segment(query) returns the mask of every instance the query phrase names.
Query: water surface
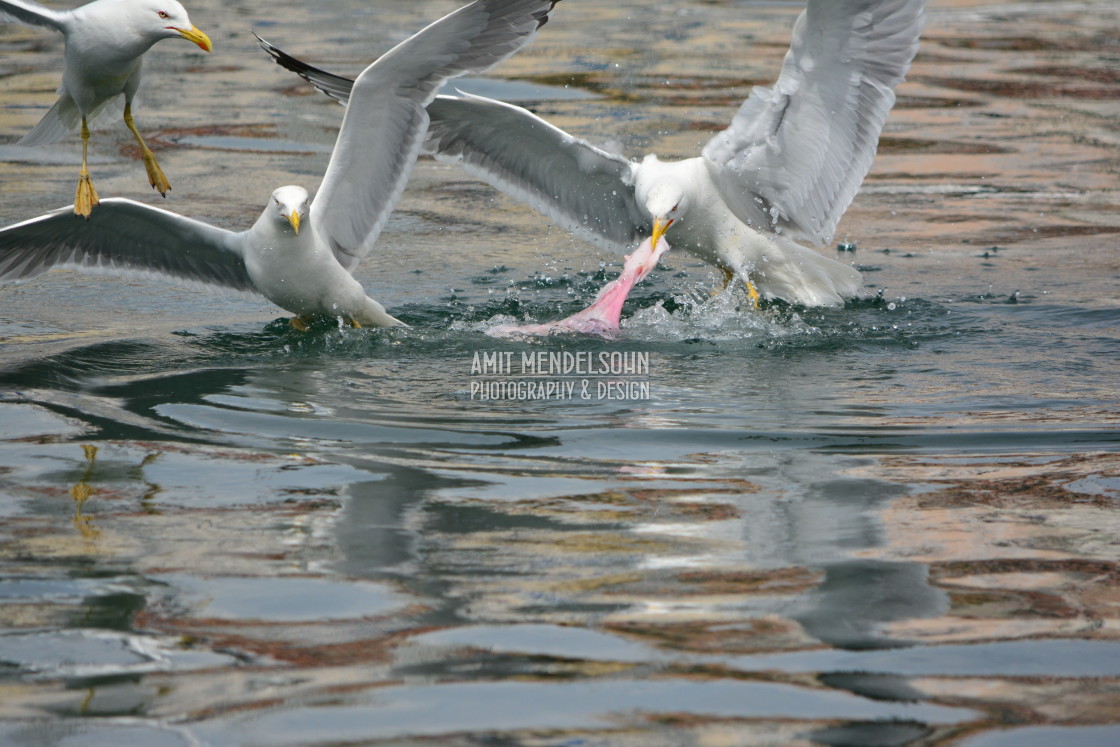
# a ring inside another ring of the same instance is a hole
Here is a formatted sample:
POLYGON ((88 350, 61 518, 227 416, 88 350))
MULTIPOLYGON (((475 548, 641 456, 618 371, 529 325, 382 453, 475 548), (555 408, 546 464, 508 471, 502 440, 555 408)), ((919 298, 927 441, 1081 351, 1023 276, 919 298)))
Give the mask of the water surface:
MULTIPOLYGON (((749 308, 694 259, 671 253, 626 304, 622 339, 495 340, 484 333, 500 322, 549 321, 582 307, 622 261, 582 242, 452 167, 423 160, 378 245, 358 276, 410 330, 292 329, 270 304, 144 279, 53 273, 0 291, 0 741, 16 744, 423 744, 1115 744, 1120 727, 1118 371, 1120 327, 1116 159, 1120 12, 1109 2, 932 1, 923 47, 891 117, 874 169, 838 231, 865 277, 869 296, 838 309, 749 308), (522 381, 521 357, 543 353, 644 355, 644 373, 554 375, 575 397, 480 400, 471 384, 522 381), (499 353, 514 362, 513 372, 473 373, 476 355, 499 353)), ((149 193, 123 127, 94 136, 94 175, 101 195, 125 195, 238 229, 249 226, 277 184, 318 185, 343 109, 287 77, 255 49, 249 28, 314 63, 353 75, 373 56, 455 5, 450 2, 293 4, 193 1, 192 20, 216 41, 212 57, 166 42, 153 53, 139 118, 174 186, 167 201, 149 193)), ((629 153, 689 157, 728 120, 751 86, 776 76, 797 3, 565 2, 529 49, 470 86, 523 103, 566 129, 629 153)), ((77 139, 37 152, 13 146, 53 99, 60 44, 42 31, 0 26, 0 221, 14 223, 68 200, 79 156, 77 139)))

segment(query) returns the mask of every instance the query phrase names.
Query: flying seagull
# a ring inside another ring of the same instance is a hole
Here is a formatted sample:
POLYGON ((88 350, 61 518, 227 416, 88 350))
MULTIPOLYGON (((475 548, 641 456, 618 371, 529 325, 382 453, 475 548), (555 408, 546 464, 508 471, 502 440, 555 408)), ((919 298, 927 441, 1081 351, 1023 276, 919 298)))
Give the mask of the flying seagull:
POLYGON ((30 278, 56 266, 97 271, 129 271, 162 275, 238 291, 254 291, 296 315, 291 325, 304 330, 312 317, 337 317, 354 326, 403 324, 370 297, 351 273, 372 247, 403 190, 429 124, 425 107, 445 80, 468 72, 482 72, 521 49, 545 22, 556 0, 477 0, 435 22, 384 54, 357 78, 323 182, 313 201, 302 186, 276 188, 264 211, 250 230, 237 233, 126 199, 106 198, 87 221, 65 208, 0 230, 0 280, 30 278))
POLYGON ((213 48, 207 35, 192 25, 183 6, 175 0, 97 0, 72 10, 55 10, 29 0, 0 0, 0 20, 52 28, 62 33, 65 40, 65 65, 58 100, 33 129, 18 142, 22 145, 33 146, 55 142, 79 127, 82 141, 82 162, 73 210, 85 218, 99 202, 87 168, 89 124, 107 104, 124 94, 123 120, 139 144, 150 184, 165 197, 170 187, 165 175, 136 127, 131 110, 132 101, 140 85, 143 55, 160 39, 182 37, 208 52, 213 48))
MULTIPOLYGON (((745 282, 756 306, 760 295, 809 306, 837 305, 860 292, 859 271, 797 242, 828 242, 870 168, 885 121, 895 101, 894 89, 903 79, 917 50, 924 19, 924 0, 811 0, 794 24, 792 42, 775 85, 753 89, 728 126, 709 141, 699 157, 668 163, 651 154, 638 161, 610 154, 551 125, 523 108, 474 95, 438 96, 428 107, 431 124, 423 150, 442 160, 460 163, 468 172, 528 204, 578 236, 623 250, 646 236, 666 235, 674 247, 689 251, 722 270, 726 283, 736 276, 745 282)), ((308 65, 270 45, 264 46, 278 64, 299 74, 328 95, 346 104, 351 92, 351 81, 308 65)))

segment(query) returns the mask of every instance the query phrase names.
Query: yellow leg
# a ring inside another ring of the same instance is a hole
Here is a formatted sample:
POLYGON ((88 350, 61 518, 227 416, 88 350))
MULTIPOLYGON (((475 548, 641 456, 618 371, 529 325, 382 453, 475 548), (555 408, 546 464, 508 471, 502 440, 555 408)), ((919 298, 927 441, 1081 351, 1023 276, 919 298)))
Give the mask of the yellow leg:
POLYGON ((78 184, 75 195, 74 213, 88 220, 93 208, 99 204, 98 195, 92 184, 87 164, 88 150, 88 145, 90 134, 86 118, 83 117, 81 123, 82 153, 82 161, 78 184))
POLYGON ((752 306, 754 310, 758 310, 760 306, 760 295, 754 285, 747 278, 743 278, 748 292, 749 297, 752 302, 752 306))
POLYGON ((351 327, 357 329, 363 328, 361 323, 355 319, 350 319, 349 322, 351 327))
MULTIPOLYGON (((747 289, 748 295, 751 300, 754 309, 758 311, 760 304, 760 295, 754 285, 750 282, 748 278, 744 277, 743 281, 747 289)), ((726 267, 720 267, 723 274, 723 284, 718 292, 722 292, 726 290, 735 276, 735 273, 726 267)))
POLYGON ((136 139, 141 149, 141 153, 150 183, 162 196, 166 197, 166 192, 170 190, 170 185, 162 170, 158 164, 153 153, 147 146, 136 127, 131 111, 131 103, 125 105, 124 114, 124 121, 136 139))
POLYGON ((291 328, 301 332, 308 332, 310 328, 307 320, 300 316, 289 318, 289 324, 291 328))

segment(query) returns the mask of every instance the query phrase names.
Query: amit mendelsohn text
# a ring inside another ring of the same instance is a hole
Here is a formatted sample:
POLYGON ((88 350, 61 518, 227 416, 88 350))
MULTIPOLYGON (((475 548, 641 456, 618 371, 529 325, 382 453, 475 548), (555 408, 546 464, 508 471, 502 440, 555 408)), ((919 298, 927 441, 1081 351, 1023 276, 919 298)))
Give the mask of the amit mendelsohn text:
POLYGON ((602 376, 649 375, 650 354, 646 352, 552 352, 522 352, 518 360, 513 351, 499 351, 483 352, 474 353, 470 375, 550 376, 602 376))

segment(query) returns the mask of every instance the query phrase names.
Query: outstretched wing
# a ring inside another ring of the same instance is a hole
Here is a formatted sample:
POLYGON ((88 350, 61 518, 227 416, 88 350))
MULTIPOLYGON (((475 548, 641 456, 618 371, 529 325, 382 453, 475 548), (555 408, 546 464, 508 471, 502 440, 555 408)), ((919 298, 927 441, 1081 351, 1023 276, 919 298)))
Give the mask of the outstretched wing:
MULTIPOLYGON (((577 236, 613 248, 625 248, 648 232, 648 221, 634 197, 632 161, 603 151, 559 129, 521 107, 478 96, 463 94, 456 96, 438 96, 426 107, 430 121, 422 152, 442 160, 459 163, 467 171, 544 214, 577 236)), ((261 40, 261 45, 278 64, 302 77, 325 94, 345 105, 349 100, 354 81, 310 65, 261 40)))
POLYGON ((431 122, 423 150, 441 160, 459 162, 465 170, 537 210, 583 239, 614 248, 625 248, 649 233, 649 219, 635 198, 633 181, 636 165, 625 158, 607 153, 563 131, 521 107, 478 96, 463 94, 456 96, 439 96, 427 107, 431 122))
POLYGON ((435 22, 389 51, 366 69, 356 79, 338 137, 322 185, 311 206, 312 228, 327 242, 342 265, 351 271, 370 250, 402 192, 429 125, 426 107, 446 79, 470 72, 483 72, 520 49, 545 22, 556 0, 478 0, 435 22))
POLYGON ((31 0, 0 0, 0 21, 16 22, 27 25, 46 27, 61 30, 62 24, 61 20, 65 12, 61 12, 42 5, 31 0))
POLYGON ((742 221, 767 227, 793 229, 816 241, 828 241, 871 166, 885 120, 895 101, 894 87, 902 81, 917 50, 924 19, 924 0, 812 0, 794 25, 792 44, 773 88, 755 87, 736 115, 730 127, 713 138, 703 151, 726 202, 742 221))
POLYGON ((88 220, 74 214, 72 207, 63 208, 0 230, 0 282, 31 278, 56 266, 103 273, 132 273, 163 276, 243 292, 255 292, 244 263, 240 234, 123 198, 111 198, 100 201, 88 220))

